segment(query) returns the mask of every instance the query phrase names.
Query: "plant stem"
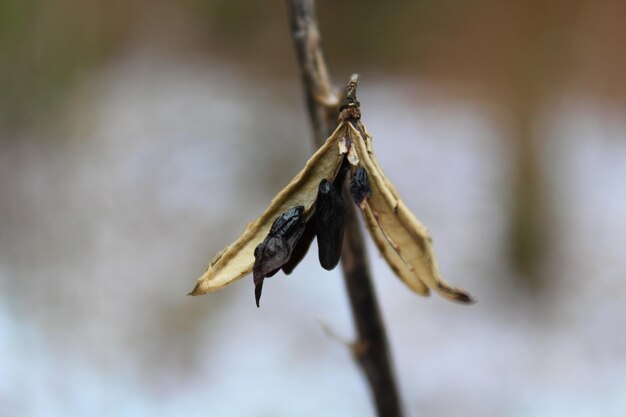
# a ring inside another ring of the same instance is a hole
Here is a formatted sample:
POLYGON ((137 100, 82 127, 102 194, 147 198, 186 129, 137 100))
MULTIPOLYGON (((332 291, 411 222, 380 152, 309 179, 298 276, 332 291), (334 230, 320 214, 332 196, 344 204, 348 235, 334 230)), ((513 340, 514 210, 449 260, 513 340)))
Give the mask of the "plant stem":
MULTIPOLYGON (((364 243, 354 207, 349 204, 346 216, 346 226, 341 257, 344 279, 358 336, 353 345, 353 352, 367 378, 376 406, 378 417, 402 417, 402 411, 392 367, 385 328, 380 313, 368 266, 364 243)), ((321 47, 321 39, 317 24, 312 0, 286 0, 292 35, 295 46, 305 92, 306 102, 314 133, 315 145, 320 146, 333 131, 337 124, 339 100, 332 87, 321 47)))

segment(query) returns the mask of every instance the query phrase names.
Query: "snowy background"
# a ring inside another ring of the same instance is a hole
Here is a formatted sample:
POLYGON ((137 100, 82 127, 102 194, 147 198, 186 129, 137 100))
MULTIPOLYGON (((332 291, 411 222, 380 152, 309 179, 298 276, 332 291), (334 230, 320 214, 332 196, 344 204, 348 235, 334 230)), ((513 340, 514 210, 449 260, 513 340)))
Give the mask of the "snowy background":
MULTIPOLYGON (((112 58, 77 76, 61 92, 49 122, 4 125, 0 142, 0 416, 374 416, 366 383, 345 345, 355 336, 340 271, 325 272, 317 263, 316 247, 289 278, 280 273, 266 282, 261 309, 255 308, 251 276, 219 292, 199 297, 185 296, 214 254, 237 236, 299 170, 314 150, 296 71, 285 77, 257 77, 219 55, 187 53, 146 40, 130 43, 112 58)), ((539 273, 533 282, 508 261, 510 205, 516 184, 510 110, 492 99, 450 91, 449 84, 427 77, 364 70, 358 95, 378 160, 413 212, 430 228, 442 272, 449 282, 469 290, 479 301, 473 306, 456 305, 436 296, 421 298, 403 287, 368 240, 370 264, 388 332, 403 403, 408 416, 451 417, 507 416, 568 417, 622 416, 626 411, 626 256, 626 113, 623 104, 578 91, 558 91, 542 101, 532 127, 540 167, 545 210, 539 273)))

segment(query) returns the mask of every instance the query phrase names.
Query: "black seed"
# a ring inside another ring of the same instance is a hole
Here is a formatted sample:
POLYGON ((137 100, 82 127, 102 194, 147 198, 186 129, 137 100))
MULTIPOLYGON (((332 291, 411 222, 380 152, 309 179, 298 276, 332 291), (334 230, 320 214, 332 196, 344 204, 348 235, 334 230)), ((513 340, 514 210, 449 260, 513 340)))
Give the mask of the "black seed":
POLYGON ((333 269, 338 263, 341 255, 341 251, 344 233, 346 206, 340 191, 328 181, 324 179, 320 182, 316 203, 316 213, 315 217, 320 263, 323 268, 329 270, 333 269))
POLYGON ((262 290, 263 280, 267 277, 271 277, 285 264, 289 261, 293 250, 305 229, 304 212, 304 206, 299 206, 289 210, 278 217, 271 226, 268 236, 254 250, 255 262, 253 268, 253 278, 255 286, 255 294, 258 306, 262 290))
POLYGON ((364 167, 360 166, 353 175, 350 182, 350 193, 355 203, 359 206, 363 200, 371 196, 371 190, 369 185, 367 172, 364 167))
POLYGON ((282 268, 283 272, 288 275, 292 272, 305 256, 309 249, 316 235, 315 220, 315 214, 308 220, 304 231, 295 247, 289 260, 282 268))
POLYGON ((257 308, 261 307, 260 306, 260 300, 262 292, 263 284, 263 280, 262 280, 257 284, 255 284, 255 299, 257 308))
POLYGON ((286 240, 284 238, 275 236, 268 236, 257 248, 253 270, 254 280, 255 284, 267 276, 276 269, 281 267, 289 258, 290 254, 290 250, 286 240))
POLYGON ((269 234, 271 236, 281 236, 285 237, 292 234, 295 231, 293 230, 298 228, 300 224, 304 225, 304 220, 303 216, 304 208, 303 206, 298 206, 289 210, 278 217, 274 222, 271 227, 269 234))
POLYGON ((275 269, 266 274, 265 278, 271 277, 275 275, 281 268, 276 268, 278 269, 275 269))

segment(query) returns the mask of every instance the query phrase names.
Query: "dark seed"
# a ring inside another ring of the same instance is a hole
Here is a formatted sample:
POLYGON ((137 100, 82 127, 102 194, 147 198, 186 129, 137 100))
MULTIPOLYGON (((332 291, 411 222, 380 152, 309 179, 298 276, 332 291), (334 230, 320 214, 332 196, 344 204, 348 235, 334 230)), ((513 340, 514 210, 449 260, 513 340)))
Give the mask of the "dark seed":
POLYGON ((295 247, 289 260, 282 268, 283 272, 288 275, 294 270, 296 266, 300 263, 307 253, 316 235, 315 219, 315 215, 313 215, 306 224, 304 232, 295 247))
POLYGON ((320 265, 327 270, 332 270, 338 263, 341 255, 341 251, 344 233, 346 206, 340 191, 331 183, 325 179, 320 182, 317 196, 315 216, 320 265))
POLYGON ((275 270, 280 268, 289 259, 290 251, 287 242, 284 238, 276 236, 269 236, 257 247, 253 272, 255 285, 270 274, 275 270))
POLYGON ((286 237, 293 233, 294 229, 298 228, 300 224, 304 224, 304 220, 303 216, 304 208, 303 206, 297 206, 287 211, 281 215, 275 220, 270 229, 269 236, 281 236, 286 237))
POLYGON ((353 175, 350 182, 350 193, 355 203, 356 203, 359 207, 363 200, 371 196, 371 190, 369 184, 367 172, 361 165, 353 175))
POLYGON ((255 262, 253 268, 253 278, 255 286, 255 296, 258 308, 264 279, 273 275, 285 264, 288 262, 294 249, 305 229, 304 212, 304 206, 299 206, 289 210, 278 217, 271 226, 268 236, 254 250, 255 262))
POLYGON ((261 307, 260 306, 260 301, 263 285, 263 280, 262 280, 257 284, 255 284, 255 299, 257 308, 261 307))

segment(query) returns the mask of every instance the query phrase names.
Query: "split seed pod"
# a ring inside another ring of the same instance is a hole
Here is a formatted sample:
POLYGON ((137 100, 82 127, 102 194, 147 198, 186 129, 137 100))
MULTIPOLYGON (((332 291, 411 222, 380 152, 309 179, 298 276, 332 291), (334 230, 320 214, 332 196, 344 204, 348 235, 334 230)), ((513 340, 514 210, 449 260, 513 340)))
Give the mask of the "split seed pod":
POLYGON ((406 285, 419 294, 426 295, 432 290, 449 299, 465 303, 472 302, 470 295, 463 290, 450 286, 441 276, 435 258, 431 238, 426 228, 409 210, 400 198, 397 191, 383 173, 373 153, 371 146, 371 137, 362 123, 357 121, 358 130, 351 122, 347 124, 352 143, 359 158, 360 167, 356 171, 352 182, 359 193, 357 203, 361 211, 368 229, 379 250, 393 270, 406 285), (363 187, 365 174, 367 178, 367 193, 363 187))
POLYGON ((332 182, 339 172, 344 156, 340 149, 339 144, 340 137, 345 131, 345 123, 340 123, 338 127, 317 152, 309 159, 301 172, 289 182, 287 186, 276 195, 268 207, 258 219, 248 225, 241 236, 237 240, 217 254, 211 262, 203 276, 199 278, 194 289, 189 295, 198 295, 218 290, 251 273, 255 262, 254 252, 256 247, 266 238, 274 221, 285 212, 297 206, 303 206, 303 212, 306 219, 310 218, 314 209, 320 181, 324 179, 332 182))
MULTIPOLYGON (((357 79, 354 75, 346 89, 344 100, 340 107, 339 125, 325 143, 307 162, 304 168, 272 201, 270 205, 257 220, 249 224, 240 238, 220 252, 213 260, 190 294, 198 295, 217 290, 245 276, 254 270, 257 302, 261 293, 263 278, 273 275, 281 268, 289 274, 307 251, 316 233, 320 249, 320 262, 325 269, 333 268, 339 260, 343 230, 345 207, 339 190, 332 183, 339 174, 344 160, 352 166, 351 193, 363 216, 368 230, 379 250, 398 277, 411 289, 421 295, 428 295, 432 290, 449 299, 466 303, 473 301, 467 292, 449 285, 441 276, 435 258, 431 239, 426 228, 409 210, 401 200, 397 191, 383 173, 373 153, 371 145, 372 137, 360 120, 360 110, 356 95, 357 79), (275 233, 290 216, 289 211, 296 208, 300 217, 298 227, 285 234, 275 233), (302 219, 306 220, 306 226, 300 223, 302 219)), ((343 184, 340 177, 336 184, 343 184)))

